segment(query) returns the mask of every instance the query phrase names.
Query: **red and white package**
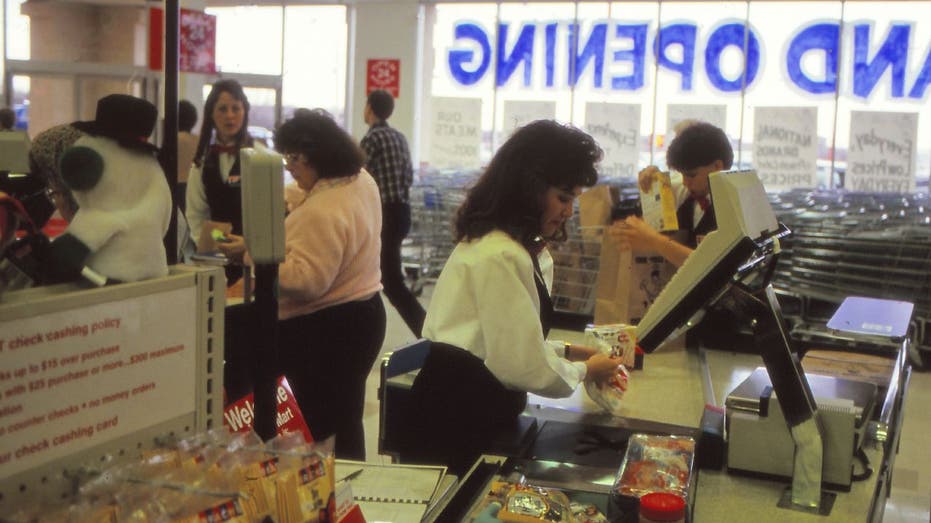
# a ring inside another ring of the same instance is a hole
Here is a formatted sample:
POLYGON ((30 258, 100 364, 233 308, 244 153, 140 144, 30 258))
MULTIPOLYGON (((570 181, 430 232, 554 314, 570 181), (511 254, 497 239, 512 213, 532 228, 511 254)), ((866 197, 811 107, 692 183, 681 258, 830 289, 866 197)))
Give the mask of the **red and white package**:
MULTIPOLYGON (((587 376, 584 381, 584 386, 587 393, 592 400, 611 414, 618 416, 622 415, 623 397, 628 387, 629 379, 629 373, 625 365, 619 365, 618 370, 613 376, 605 380, 596 380, 587 376)), ((598 338, 592 338, 587 341, 602 352, 617 355, 615 348, 605 341, 598 338)))

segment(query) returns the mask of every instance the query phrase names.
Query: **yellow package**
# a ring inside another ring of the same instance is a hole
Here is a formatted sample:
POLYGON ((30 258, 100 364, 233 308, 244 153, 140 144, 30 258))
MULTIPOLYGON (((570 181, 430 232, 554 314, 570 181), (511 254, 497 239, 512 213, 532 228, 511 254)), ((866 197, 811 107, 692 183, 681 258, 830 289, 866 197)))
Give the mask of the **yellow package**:
POLYGON ((659 231, 674 231, 679 229, 676 203, 669 172, 659 172, 654 174, 654 181, 649 192, 641 191, 640 198, 644 221, 659 231))
POLYGON ((335 515, 336 504, 335 495, 335 469, 334 438, 330 437, 322 442, 317 442, 301 448, 299 452, 287 452, 279 454, 279 468, 277 486, 278 511, 281 523, 331 523, 335 515))

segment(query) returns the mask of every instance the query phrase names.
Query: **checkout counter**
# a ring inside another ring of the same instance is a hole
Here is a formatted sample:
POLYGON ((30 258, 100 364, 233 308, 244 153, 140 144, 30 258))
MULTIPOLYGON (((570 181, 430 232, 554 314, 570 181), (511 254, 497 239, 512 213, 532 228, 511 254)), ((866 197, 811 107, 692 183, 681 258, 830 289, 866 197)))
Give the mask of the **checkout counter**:
MULTIPOLYGON (((764 363, 759 355, 742 352, 685 350, 684 344, 674 342, 645 357, 644 369, 631 372, 629 387, 625 395, 622 418, 608 415, 580 388, 569 398, 553 399, 531 395, 524 414, 537 419, 536 438, 545 437, 548 426, 577 427, 576 435, 592 427, 607 437, 595 456, 589 454, 573 459, 575 435, 570 435, 563 449, 547 449, 543 458, 534 458, 534 442, 521 459, 489 454, 480 459, 486 463, 470 472, 478 477, 490 469, 494 476, 515 478, 515 468, 529 484, 570 490, 607 499, 624 455, 624 447, 611 448, 610 435, 616 434, 620 440, 629 433, 641 432, 697 436, 705 403, 724 405, 726 397, 764 363), (559 465, 566 460, 575 461, 576 465, 559 465), (559 460, 551 459, 560 452, 564 454, 559 460)), ((777 507, 790 480, 728 472, 726 465, 719 470, 695 467, 693 473, 697 475, 690 520, 696 523, 742 521, 752 517, 755 523, 880 521, 882 517, 898 441, 902 407, 909 374, 903 347, 897 360, 890 387, 876 398, 876 405, 862 447, 873 471, 866 479, 851 482, 849 493, 838 489, 830 514, 825 516, 777 507)), ((486 475, 478 481, 468 475, 460 479, 457 491, 442 503, 454 508, 451 512, 435 511, 437 521, 448 521, 456 507, 468 506, 467 515, 481 501, 490 481, 486 475)), ((553 330, 550 337, 581 343, 585 340, 580 332, 553 330)), ((862 465, 858 464, 855 472, 862 472, 862 465)), ((770 452, 765 448, 759 448, 760 453, 770 452)))
MULTIPOLYGON (((847 298, 827 326, 834 332, 852 333, 896 361, 887 383, 878 386, 833 378, 807 378, 770 282, 783 238, 791 232, 775 219, 760 180, 753 171, 712 172, 709 182, 719 227, 704 238, 652 303, 637 325, 638 345, 646 351, 643 370, 632 371, 618 416, 603 415, 580 387, 571 397, 557 400, 531 396, 525 415, 536 419, 535 430, 496 474, 488 474, 488 466, 478 466, 462 480, 450 512, 439 516, 442 521, 460 520, 469 501, 480 502, 492 476, 505 474, 511 482, 519 469, 529 485, 563 487, 570 491, 595 490, 613 499, 613 483, 621 466, 631 433, 691 436, 698 442, 691 468, 687 468, 686 522, 772 521, 881 521, 898 443, 902 407, 909 374, 906 358, 912 303, 847 298), (731 312, 754 332, 753 347, 733 347, 740 352, 684 350, 680 335, 700 311, 726 296, 731 312), (584 489, 561 464, 570 463, 584 467, 586 477, 601 478, 584 489), (724 423, 715 407, 725 407, 724 423), (560 471, 559 481, 550 473, 560 471)), ((659 478, 633 494, 634 515, 638 496, 669 485, 659 478)), ((585 343, 578 332, 550 332, 550 338, 585 343)), ((615 511, 621 522, 636 521, 627 499, 620 501, 627 506, 615 511)), ((659 458, 648 466, 672 470, 659 458)), ((641 457, 638 471, 651 459, 641 457)), ((661 445, 649 454, 662 455, 661 445)))

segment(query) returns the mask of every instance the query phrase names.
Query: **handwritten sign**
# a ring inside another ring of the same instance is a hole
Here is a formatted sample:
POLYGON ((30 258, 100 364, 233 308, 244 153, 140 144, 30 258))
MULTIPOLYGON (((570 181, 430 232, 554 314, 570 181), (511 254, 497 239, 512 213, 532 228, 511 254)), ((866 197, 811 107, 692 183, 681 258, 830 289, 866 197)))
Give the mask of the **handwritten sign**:
POLYGON ((851 111, 850 134, 845 182, 845 188, 852 191, 902 193, 915 191, 916 179, 915 173, 918 113, 907 113, 851 111))
POLYGON ((756 107, 754 113, 753 165, 767 190, 778 190, 796 187, 815 187, 817 183, 817 107, 756 107))
POLYGON ((502 130, 506 138, 516 129, 536 120, 543 119, 554 119, 555 115, 555 102, 551 101, 535 101, 505 100, 503 106, 503 123, 502 130))
POLYGON ((694 120, 703 121, 724 129, 726 124, 726 117, 727 105, 721 105, 677 104, 671 104, 667 106, 666 141, 666 146, 676 134, 676 129, 679 124, 687 120, 694 120))
POLYGON ((606 177, 635 177, 638 171, 641 107, 636 104, 598 103, 590 102, 586 104, 585 121, 585 129, 598 143, 604 151, 604 157, 600 165, 600 175, 606 177))
POLYGON ((195 408, 195 289, 179 289, 161 293, 9 321, 0 321, 0 478, 12 475, 192 412, 195 408))
POLYGON ((436 97, 431 100, 430 110, 429 153, 428 158, 431 165, 442 168, 449 167, 474 167, 480 164, 481 125, 481 112, 482 100, 478 98, 462 98, 436 97))

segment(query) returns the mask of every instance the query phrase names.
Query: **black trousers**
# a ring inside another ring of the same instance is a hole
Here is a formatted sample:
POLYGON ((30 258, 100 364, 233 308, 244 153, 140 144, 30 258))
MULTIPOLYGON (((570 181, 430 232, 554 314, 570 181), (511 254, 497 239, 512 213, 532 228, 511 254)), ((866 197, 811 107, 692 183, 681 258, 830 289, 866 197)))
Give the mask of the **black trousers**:
POLYGON ((508 390, 487 368, 481 359, 462 349, 441 343, 432 343, 428 356, 412 387, 407 420, 412 432, 403 445, 402 460, 418 463, 444 463, 452 474, 462 475, 467 472, 477 458, 490 447, 496 436, 514 426, 527 401, 527 392, 508 390))
POLYGON ((386 322, 385 311, 380 295, 376 293, 371 299, 337 305, 306 315, 279 322, 279 363, 289 382, 302 413, 315 440, 321 440, 336 434, 336 457, 365 461, 365 445, 363 418, 366 379, 379 354, 385 335, 386 322))
POLYGON ((406 285, 401 260, 401 248, 402 242, 409 232, 411 227, 411 216, 410 205, 406 203, 383 203, 382 210, 383 215, 381 260, 382 282, 385 294, 391 304, 399 313, 404 321, 417 338, 421 337, 422 329, 426 312, 417 299, 406 285))

